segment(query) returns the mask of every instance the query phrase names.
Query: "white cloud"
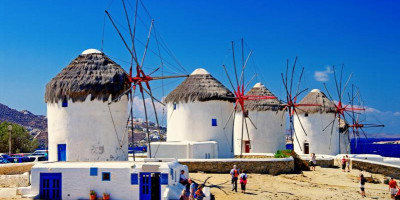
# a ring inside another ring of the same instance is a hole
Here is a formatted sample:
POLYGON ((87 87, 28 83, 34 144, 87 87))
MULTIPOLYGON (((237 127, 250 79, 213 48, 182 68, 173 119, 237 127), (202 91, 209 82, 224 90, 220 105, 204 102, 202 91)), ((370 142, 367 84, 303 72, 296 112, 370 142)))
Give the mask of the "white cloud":
MULTIPOLYGON (((133 113, 134 117, 139 118, 145 119, 145 112, 144 108, 143 101, 140 95, 134 97, 133 106, 133 113)), ((147 110, 147 115, 150 121, 156 122, 155 121, 155 114, 151 100, 151 98, 145 98, 145 102, 147 110)), ((162 123, 163 113, 165 116, 167 112, 167 108, 160 103, 156 101, 154 101, 155 106, 160 125, 162 123)), ((165 120, 164 118, 164 124, 166 124, 165 120)), ((162 99, 158 99, 161 101, 162 101, 162 99)))
POLYGON ((325 82, 329 80, 329 74, 332 74, 333 72, 330 67, 331 66, 326 66, 326 67, 325 71, 316 71, 314 72, 314 76, 316 80, 317 81, 321 82, 325 82))
POLYGON ((400 116, 400 112, 394 112, 394 114, 392 115, 396 116, 400 116))

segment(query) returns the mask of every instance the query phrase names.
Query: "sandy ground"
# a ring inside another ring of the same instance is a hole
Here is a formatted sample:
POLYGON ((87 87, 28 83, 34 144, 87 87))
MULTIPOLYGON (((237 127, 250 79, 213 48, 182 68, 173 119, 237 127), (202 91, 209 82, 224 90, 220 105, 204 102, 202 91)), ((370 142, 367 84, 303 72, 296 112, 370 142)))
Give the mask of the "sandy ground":
POLYGON ((238 185, 238 193, 231 191, 230 174, 217 174, 195 173, 191 173, 190 177, 198 183, 202 183, 211 188, 211 192, 215 199, 220 200, 226 200, 277 199, 285 199, 289 200, 300 199, 338 199, 342 200, 355 199, 390 199, 388 185, 383 184, 384 176, 379 174, 373 174, 366 172, 362 172, 367 177, 372 176, 382 182, 380 184, 366 183, 366 197, 362 198, 360 194, 359 183, 357 178, 361 172, 358 170, 353 170, 350 172, 343 172, 338 168, 323 168, 317 167, 315 171, 306 171, 301 174, 286 174, 275 176, 260 174, 249 174, 247 189, 245 194, 240 193, 240 185, 238 185))

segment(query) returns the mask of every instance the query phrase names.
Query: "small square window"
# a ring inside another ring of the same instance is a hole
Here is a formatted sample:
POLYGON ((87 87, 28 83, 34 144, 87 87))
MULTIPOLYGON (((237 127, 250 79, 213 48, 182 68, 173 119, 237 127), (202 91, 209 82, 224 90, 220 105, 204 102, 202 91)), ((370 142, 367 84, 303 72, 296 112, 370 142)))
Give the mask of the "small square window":
POLYGON ((138 174, 136 173, 132 173, 131 176, 131 185, 137 185, 138 183, 138 174))
POLYGON ((102 181, 110 181, 111 180, 111 176, 110 172, 103 172, 102 175, 102 181))
POLYGON ((176 110, 177 108, 177 104, 174 103, 173 105, 173 109, 176 110))
POLYGON ((66 99, 65 98, 62 102, 62 107, 68 107, 68 100, 66 99))
POLYGON ((212 119, 212 126, 217 126, 217 119, 212 119))
POLYGON ((90 168, 90 176, 98 176, 98 168, 94 167, 90 168))

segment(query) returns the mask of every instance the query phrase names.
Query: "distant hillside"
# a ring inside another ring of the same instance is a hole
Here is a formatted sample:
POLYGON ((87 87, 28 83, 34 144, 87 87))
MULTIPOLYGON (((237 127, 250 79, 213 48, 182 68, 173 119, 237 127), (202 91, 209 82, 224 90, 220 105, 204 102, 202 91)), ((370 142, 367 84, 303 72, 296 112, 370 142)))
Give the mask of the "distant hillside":
POLYGON ((18 111, 0 103, 0 122, 4 122, 3 121, 15 123, 23 126, 27 128, 30 133, 34 136, 38 133, 41 132, 41 133, 37 138, 41 147, 44 147, 44 145, 47 145, 47 119, 45 116, 39 115, 35 115, 30 112, 26 110, 20 111, 18 111))

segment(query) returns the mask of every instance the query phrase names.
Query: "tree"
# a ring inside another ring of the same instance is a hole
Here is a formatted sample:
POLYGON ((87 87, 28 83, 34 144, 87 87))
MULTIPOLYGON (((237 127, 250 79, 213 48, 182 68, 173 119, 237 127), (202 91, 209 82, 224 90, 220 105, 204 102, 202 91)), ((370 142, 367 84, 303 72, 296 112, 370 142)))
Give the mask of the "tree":
POLYGON ((12 152, 14 153, 27 152, 31 152, 37 148, 38 146, 37 140, 33 140, 33 138, 24 127, 17 124, 7 122, 3 122, 1 123, 0 124, 0 152, 8 152, 9 146, 9 136, 8 125, 12 125, 12 131, 11 135, 12 141, 12 152))

